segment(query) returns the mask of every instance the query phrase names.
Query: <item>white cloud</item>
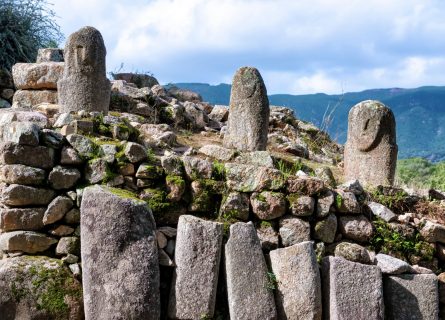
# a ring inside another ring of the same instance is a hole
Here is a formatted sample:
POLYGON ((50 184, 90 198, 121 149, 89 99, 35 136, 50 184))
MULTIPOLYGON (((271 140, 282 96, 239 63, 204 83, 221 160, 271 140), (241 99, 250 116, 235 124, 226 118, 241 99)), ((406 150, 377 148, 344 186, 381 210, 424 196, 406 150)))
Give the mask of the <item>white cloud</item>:
POLYGON ((445 84, 445 76, 438 72, 444 65, 445 2, 438 0, 367 0, 323 0, 301 1, 277 0, 124 0, 111 1, 101 0, 53 0, 63 30, 67 35, 84 25, 93 25, 103 33, 108 52, 107 62, 110 70, 119 66, 122 61, 129 70, 150 70, 163 82, 190 81, 216 83, 227 81, 240 65, 254 65, 260 69, 271 93, 282 92, 294 93, 337 92, 387 86, 411 87, 426 84, 445 84))

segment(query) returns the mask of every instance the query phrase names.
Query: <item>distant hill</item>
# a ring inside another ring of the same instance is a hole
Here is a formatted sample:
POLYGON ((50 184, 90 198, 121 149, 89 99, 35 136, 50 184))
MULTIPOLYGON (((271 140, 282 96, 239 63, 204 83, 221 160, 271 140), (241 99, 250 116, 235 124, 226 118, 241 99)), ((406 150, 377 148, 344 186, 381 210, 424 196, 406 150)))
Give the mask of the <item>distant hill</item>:
MULTIPOLYGON (((304 95, 298 95, 280 94, 270 95, 269 100, 272 105, 280 105, 292 108, 298 118, 312 122, 322 128, 323 117, 332 111, 331 121, 326 128, 332 138, 343 144, 346 140, 348 112, 352 106, 361 101, 371 99, 379 100, 392 109, 396 116, 397 128, 397 139, 399 147, 399 158, 423 157, 435 162, 445 159, 445 87, 436 87, 431 86, 412 89, 393 88, 389 89, 373 89, 360 92, 346 93, 342 95, 328 95, 323 93, 304 95)), ((186 88, 200 93, 204 100, 214 104, 229 104, 231 86, 227 84, 212 85, 196 83, 176 83, 175 85, 181 88, 186 88)))

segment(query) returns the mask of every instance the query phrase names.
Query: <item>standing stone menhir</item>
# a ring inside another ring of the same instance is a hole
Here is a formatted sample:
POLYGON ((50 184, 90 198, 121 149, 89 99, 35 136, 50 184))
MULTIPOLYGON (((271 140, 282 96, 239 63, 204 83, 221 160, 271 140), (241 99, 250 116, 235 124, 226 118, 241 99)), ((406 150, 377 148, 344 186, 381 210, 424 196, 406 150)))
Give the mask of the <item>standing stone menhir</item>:
POLYGON ((83 283, 85 318, 89 320, 128 319, 139 319, 154 320, 160 318, 160 279, 158 259, 158 252, 155 233, 156 227, 152 213, 145 202, 137 199, 129 198, 121 190, 116 195, 112 189, 96 185, 85 189, 83 193, 81 208, 81 251, 83 274, 83 283))
POLYGON ((398 149, 396 142, 396 125, 393 113, 388 107, 377 101, 371 100, 367 100, 356 105, 350 110, 348 120, 348 135, 344 155, 344 168, 345 180, 351 180, 358 179, 362 184, 370 186, 385 185, 393 185, 398 149))
POLYGON ((242 151, 247 151, 266 150, 270 111, 266 88, 262 78, 258 70, 252 67, 242 67, 236 73, 233 79, 230 101, 230 105, 228 121, 228 130, 224 138, 224 146, 242 151))
POLYGON ((105 62, 106 50, 101 33, 93 27, 83 27, 78 31, 70 35, 66 43, 64 51, 65 66, 63 78, 58 81, 58 100, 61 107, 61 112, 67 112, 83 110, 90 111, 97 111, 107 113, 109 108, 111 87, 109 81, 106 77, 106 69, 105 62))

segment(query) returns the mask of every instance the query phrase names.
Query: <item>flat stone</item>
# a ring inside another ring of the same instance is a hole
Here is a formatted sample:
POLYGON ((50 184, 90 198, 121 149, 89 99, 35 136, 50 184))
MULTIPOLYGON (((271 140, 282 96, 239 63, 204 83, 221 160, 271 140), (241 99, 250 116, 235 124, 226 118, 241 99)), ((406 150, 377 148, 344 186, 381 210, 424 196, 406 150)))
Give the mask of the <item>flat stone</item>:
POLYGON ((230 236, 225 246, 225 266, 230 319, 248 320, 253 319, 276 319, 277 315, 273 293, 267 287, 269 281, 268 276, 268 272, 265 259, 263 255, 260 242, 258 238, 253 224, 249 223, 236 223, 231 225, 230 230, 230 236))
POLYGON ((289 208, 292 215, 302 217, 307 216, 311 216, 314 212, 315 204, 315 200, 313 197, 296 194, 288 194, 287 198, 289 202, 289 208))
POLYGON ((277 304, 278 319, 316 319, 321 320, 322 310, 321 283, 318 264, 312 242, 303 242, 286 248, 270 251, 271 270, 276 277, 277 287, 275 291, 275 295, 277 304))
POLYGON ((266 167, 259 167, 254 165, 250 165, 234 163, 226 163, 225 165, 227 182, 229 189, 241 192, 252 192, 266 190, 278 190, 284 187, 285 181, 283 174, 278 170, 266 167))
POLYGON ((43 256, 30 256, 24 255, 22 256, 0 260, 0 309, 3 320, 24 319, 56 319, 79 320, 84 320, 82 294, 82 283, 74 278, 68 267, 62 264, 60 260, 43 256))
POLYGON ((287 247, 298 243, 306 241, 310 241, 310 223, 299 218, 291 216, 285 216, 279 220, 279 232, 282 242, 283 246, 287 247))
POLYGON ((369 241, 373 236, 374 232, 372 224, 366 217, 362 215, 356 216, 339 216, 339 229, 345 238, 353 240, 361 243, 365 243, 369 241))
POLYGON ((157 179, 163 176, 164 171, 162 167, 162 166, 146 163, 142 163, 139 167, 136 173, 136 178, 147 179, 157 179))
POLYGON ((235 155, 235 151, 231 149, 229 149, 216 145, 205 145, 199 149, 199 152, 205 155, 218 160, 223 161, 228 161, 232 159, 235 155))
POLYGON ((81 253, 83 272, 85 314, 88 319, 107 319, 115 317, 123 319, 141 319, 154 320, 160 318, 160 295, 159 291, 160 281, 158 252, 155 233, 156 228, 152 213, 144 201, 113 194, 110 188, 95 186, 84 189, 81 207, 81 253), (127 277, 131 274, 131 281, 122 281, 123 274, 127 277))
POLYGON ((325 190, 325 185, 323 180, 317 178, 309 177, 296 177, 292 176, 287 179, 287 189, 289 193, 298 193, 304 195, 310 196, 314 196, 319 194, 325 190))
POLYGON ((43 223, 46 225, 51 224, 58 221, 62 219, 67 212, 74 206, 73 202, 70 198, 63 196, 58 196, 49 204, 43 218, 43 223))
POLYGON ((170 318, 184 319, 198 319, 205 315, 209 317, 213 317, 214 313, 221 255, 222 250, 223 230, 223 224, 204 220, 188 215, 184 215, 179 218, 176 241, 175 258, 176 267, 173 277, 168 310, 168 314, 170 318))
POLYGON ((274 161, 272 157, 268 151, 253 151, 249 152, 242 152, 236 157, 235 161, 238 163, 254 165, 256 165, 264 167, 275 168, 274 161))
POLYGON ((12 73, 14 81, 14 84, 17 89, 57 89, 57 83, 62 77, 63 72, 64 68, 64 63, 58 62, 45 62, 43 63, 19 63, 15 64, 12 68, 12 73))
POLYGON ((43 218, 46 208, 0 208, 0 230, 3 232, 21 230, 31 231, 38 230, 43 228, 43 218))
POLYGON ((445 244, 445 227, 437 223, 434 223, 430 221, 427 221, 424 226, 421 230, 420 232, 426 241, 433 242, 440 242, 445 244))
POLYGON ((316 222, 314 229, 314 238, 322 241, 326 243, 333 243, 335 239, 337 228, 337 218, 334 214, 330 214, 324 219, 316 222))
POLYGON ((329 315, 329 319, 365 319, 369 320, 373 319, 380 320, 384 319, 383 281, 380 269, 376 266, 366 265, 348 261, 342 258, 329 256, 323 259, 322 268, 323 308, 323 313, 329 315))
POLYGON ((250 201, 252 208, 253 213, 261 220, 271 220, 283 216, 286 212, 286 203, 284 195, 282 193, 266 191, 259 193, 253 193, 251 196, 250 201))
POLYGON ((406 262, 404 261, 388 255, 380 253, 376 255, 377 265, 381 270, 383 274, 392 274, 392 275, 396 274, 409 273, 413 271, 412 267, 406 262))
POLYGON ((387 318, 396 320, 409 319, 422 319, 427 320, 438 319, 439 311, 439 305, 438 282, 436 275, 432 274, 404 274, 402 275, 394 275, 384 277, 385 309, 387 318))
POLYGON ((54 105, 58 103, 57 92, 56 90, 17 90, 14 94, 12 104, 12 108, 17 109, 32 109, 35 107, 44 103, 54 105))
POLYGON ((2 197, 2 202, 10 206, 15 206, 19 207, 28 206, 38 206, 47 205, 55 197, 55 193, 53 190, 49 189, 36 188, 34 187, 15 184, 11 184, 3 190, 2 197))
POLYGON ((4 165, 0 166, 0 181, 9 184, 13 184, 32 185, 37 186, 42 184, 46 178, 46 174, 45 170, 31 167, 19 164, 14 165, 4 165))
POLYGON ((14 121, 2 127, 2 140, 5 142, 13 142, 20 145, 39 146, 39 138, 40 128, 37 124, 30 122, 20 122, 14 121))
POLYGON ((381 204, 374 202, 368 202, 367 206, 371 211, 374 215, 388 222, 396 221, 397 219, 397 215, 393 213, 390 209, 381 204))
POLYGON ((53 244, 57 243, 57 240, 49 237, 44 234, 31 231, 13 231, 9 232, 0 234, 0 250, 7 251, 21 251, 27 253, 36 253, 45 251, 49 249, 53 244))
POLYGON ((20 145, 16 143, 12 142, 6 142, 0 144, 0 164, 20 164, 28 166, 33 167, 44 169, 51 169, 54 165, 54 150, 43 146, 36 146, 20 145))

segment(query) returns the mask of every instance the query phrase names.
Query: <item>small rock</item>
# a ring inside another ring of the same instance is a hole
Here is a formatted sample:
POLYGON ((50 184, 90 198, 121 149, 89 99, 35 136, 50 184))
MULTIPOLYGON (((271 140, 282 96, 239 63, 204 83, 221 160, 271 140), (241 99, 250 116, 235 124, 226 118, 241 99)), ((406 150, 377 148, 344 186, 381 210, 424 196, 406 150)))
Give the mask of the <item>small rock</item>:
POLYGON ((386 221, 387 222, 391 222, 397 220, 397 215, 396 215, 388 208, 381 204, 374 202, 369 202, 367 205, 368 207, 374 215, 386 221))
POLYGON ((189 180, 204 179, 210 179, 212 175, 213 168, 212 163, 206 160, 200 159, 195 157, 183 156, 182 160, 184 164, 186 175, 189 180))
POLYGON ((80 213, 79 209, 75 208, 73 208, 66 213, 63 219, 64 222, 70 224, 76 224, 80 223, 80 213))
POLYGON ((278 248, 279 244, 279 236, 278 234, 271 225, 265 224, 264 222, 257 228, 256 229, 258 238, 259 238, 261 245, 262 249, 265 251, 270 251, 278 248))
POLYGON ((0 231, 5 232, 9 231, 24 230, 30 231, 42 229, 44 225, 43 224, 43 218, 46 208, 0 208, 0 231))
POLYGON ((317 178, 307 177, 298 177, 290 176, 287 181, 287 188, 288 192, 293 193, 297 193, 310 196, 314 196, 320 193, 325 190, 325 185, 323 180, 317 178))
POLYGON ((82 135, 76 134, 71 134, 65 137, 69 143, 76 150, 81 157, 90 158, 91 158, 95 157, 100 149, 95 143, 88 138, 82 135))
POLYGON ((59 241, 55 251, 56 255, 60 256, 63 255, 71 254, 79 256, 80 254, 80 241, 78 237, 62 237, 59 241))
POLYGON ((315 206, 315 199, 309 196, 300 195, 295 193, 293 194, 289 194, 287 197, 289 204, 291 214, 297 216, 309 216, 313 214, 315 206))
POLYGON ((316 211, 316 215, 319 219, 326 216, 331 212, 331 208, 334 203, 335 199, 335 196, 333 192, 329 190, 327 190, 319 195, 317 200, 316 211))
POLYGON ((372 264, 373 261, 370 256, 368 250, 362 246, 355 243, 343 242, 339 242, 335 247, 335 253, 334 253, 336 257, 341 257, 350 261, 359 263, 368 264, 372 264))
POLYGON ((338 211, 342 213, 360 213, 361 209, 360 205, 357 200, 355 194, 351 192, 347 192, 340 190, 336 190, 337 194, 335 195, 336 199, 335 204, 338 211))
POLYGON ((52 235, 60 237, 67 236, 73 234, 75 230, 74 228, 64 225, 60 225, 50 229, 48 232, 52 235))
POLYGON ((131 163, 135 163, 140 162, 146 159, 147 159, 147 149, 143 146, 139 144, 132 142, 127 142, 124 149, 124 153, 127 158, 131 163))
POLYGON ((372 237, 374 233, 373 227, 370 221, 363 215, 357 216, 343 216, 339 217, 339 228, 344 237, 361 243, 365 243, 369 241, 372 237))
POLYGON ((156 232, 156 236, 157 240, 158 248, 164 249, 167 245, 167 239, 165 235, 161 232, 158 229, 156 232))
POLYGON ((304 241, 310 241, 310 226, 309 222, 303 220, 292 216, 285 216, 279 220, 279 232, 282 242, 283 246, 287 247, 304 241))
POLYGON ((359 181, 357 180, 350 180, 338 186, 337 189, 347 192, 351 192, 355 194, 357 196, 361 196, 359 195, 363 194, 364 190, 359 181))
POLYGON ((243 220, 248 220, 249 216, 249 206, 250 202, 248 194, 238 192, 234 191, 235 192, 230 192, 227 196, 223 198, 223 201, 220 208, 220 215, 225 216, 230 215, 228 216, 243 220))
POLYGON ((223 161, 228 161, 232 159, 235 155, 235 151, 230 149, 225 148, 217 145, 205 145, 199 149, 199 152, 203 154, 218 160, 223 161))
POLYGON ((431 222, 432 221, 427 221, 424 226, 421 230, 420 232, 426 241, 431 242, 440 242, 445 244, 445 227, 439 224, 431 222))
POLYGON ((158 249, 159 263, 159 265, 167 267, 175 267, 175 263, 173 261, 163 249, 158 249))
POLYGON ((60 161, 62 165, 79 165, 83 163, 83 161, 82 159, 77 152, 72 148, 67 147, 63 147, 61 154, 61 161, 60 161))
POLYGON ((81 177, 81 174, 78 169, 60 166, 55 166, 49 175, 48 180, 52 188, 57 190, 68 189, 74 187, 81 177))
POLYGON ((314 229, 314 238, 322 241, 326 243, 330 243, 334 242, 337 229, 337 217, 333 214, 329 214, 324 220, 318 221, 316 223, 314 229))
POLYGON ((279 217, 284 215, 286 211, 286 203, 284 195, 282 193, 266 191, 259 193, 253 193, 250 199, 253 213, 261 220, 271 220, 279 217))
POLYGON ((66 255, 67 256, 61 258, 62 261, 67 264, 74 264, 78 262, 79 261, 79 257, 75 255, 71 254, 70 254, 66 255))
POLYGON ((58 221, 62 219, 67 212, 73 207, 73 202, 70 198, 63 196, 58 196, 48 205, 48 209, 46 211, 44 215, 43 220, 44 225, 52 224, 53 223, 58 221))

